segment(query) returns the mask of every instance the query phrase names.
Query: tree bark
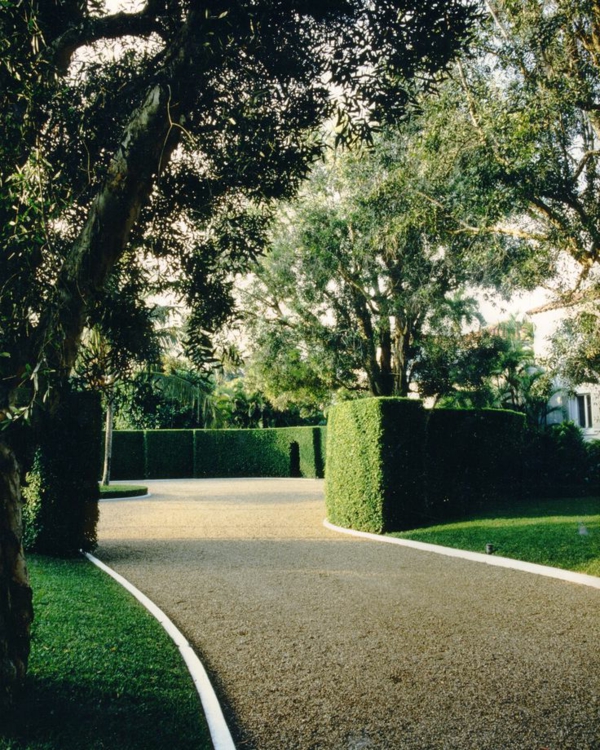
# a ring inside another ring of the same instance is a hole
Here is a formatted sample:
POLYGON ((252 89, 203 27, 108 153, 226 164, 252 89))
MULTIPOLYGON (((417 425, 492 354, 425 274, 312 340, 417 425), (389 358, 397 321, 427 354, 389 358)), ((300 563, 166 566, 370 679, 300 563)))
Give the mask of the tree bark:
POLYGON ((394 395, 402 397, 407 397, 409 393, 409 380, 408 375, 409 353, 412 338, 409 324, 405 323, 403 328, 397 328, 394 334, 394 350, 395 370, 394 395))
POLYGON ((379 388, 381 396, 390 396, 394 395, 394 365, 392 353, 392 342, 389 318, 385 317, 381 322, 379 328, 379 388))
POLYGON ((18 689, 22 687, 26 671, 30 646, 30 627, 33 617, 31 590, 21 542, 22 536, 21 501, 19 468, 13 451, 5 442, 0 442, 0 626, 0 709, 6 709, 11 703, 18 689))

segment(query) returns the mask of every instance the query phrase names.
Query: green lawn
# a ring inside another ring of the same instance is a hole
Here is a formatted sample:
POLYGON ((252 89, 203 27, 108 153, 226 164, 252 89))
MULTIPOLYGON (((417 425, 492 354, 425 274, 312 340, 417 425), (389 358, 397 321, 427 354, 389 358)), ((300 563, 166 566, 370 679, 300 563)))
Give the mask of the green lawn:
POLYGON ((61 560, 31 555, 28 559, 34 593, 35 619, 26 698, 11 718, 9 728, 0 728, 0 749, 5 750, 159 750, 170 748, 195 750, 212 747, 193 683, 177 649, 163 629, 141 605, 108 576, 83 559, 61 560))
POLYGON ((100 495, 101 499, 116 498, 120 498, 142 496, 148 494, 148 490, 147 486, 137 485, 113 484, 108 485, 100 485, 100 495))
POLYGON ((493 544, 497 555, 563 568, 593 575, 600 576, 600 498, 596 497, 581 498, 565 498, 530 501, 508 508, 499 505, 469 519, 398 533, 390 534, 393 536, 484 553, 487 542, 493 544))

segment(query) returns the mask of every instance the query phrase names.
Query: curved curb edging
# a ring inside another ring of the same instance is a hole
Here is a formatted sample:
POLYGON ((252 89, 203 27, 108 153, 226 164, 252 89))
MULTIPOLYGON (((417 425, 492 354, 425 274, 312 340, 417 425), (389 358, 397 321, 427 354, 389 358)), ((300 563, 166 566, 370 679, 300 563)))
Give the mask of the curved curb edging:
POLYGON ((143 495, 122 496, 114 497, 105 497, 107 498, 100 497, 98 502, 106 502, 124 500, 138 500, 151 498, 153 495, 149 491, 147 494, 143 495))
POLYGON ((187 640, 165 613, 146 596, 121 575, 117 573, 88 552, 82 554, 95 565, 113 578, 134 596, 158 621, 176 644, 188 668, 202 704, 213 744, 215 750, 235 750, 235 746, 218 700, 204 667, 187 640))
POLYGON ((562 580, 600 589, 600 577, 513 559, 509 558, 496 556, 405 539, 402 539, 349 529, 333 525, 326 518, 323 522, 323 526, 329 530, 375 541, 399 545, 433 553, 479 562, 494 566, 512 569, 562 580))

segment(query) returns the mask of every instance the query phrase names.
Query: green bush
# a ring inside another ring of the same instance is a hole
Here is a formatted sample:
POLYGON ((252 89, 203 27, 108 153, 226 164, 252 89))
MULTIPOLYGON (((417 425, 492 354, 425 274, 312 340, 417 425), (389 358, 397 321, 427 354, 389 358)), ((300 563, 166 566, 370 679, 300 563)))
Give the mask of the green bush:
POLYGON ((414 524, 415 515, 423 501, 423 454, 425 419, 421 402, 407 399, 370 398, 342 403, 330 409, 327 436, 327 470, 325 480, 326 507, 329 520, 337 525, 376 533, 392 529, 409 528, 414 524))
POLYGON ((581 429, 571 421, 553 425, 546 428, 529 431, 524 449, 527 482, 526 487, 530 494, 544 494, 553 495, 566 493, 578 495, 597 491, 600 484, 600 449, 594 442, 586 443, 581 429))
POLYGON ((101 458, 101 412, 99 396, 95 393, 67 392, 62 396, 60 405, 53 415, 43 415, 41 422, 40 436, 32 468, 23 491, 24 544, 26 549, 53 556, 72 556, 81 549, 92 550, 96 543, 96 529, 98 517, 98 468, 101 458))
POLYGON ((488 409, 470 410, 437 409, 429 412, 427 429, 426 464, 426 499, 423 523, 463 516, 506 493, 512 492, 517 496, 521 495, 523 437, 525 428, 525 416, 513 411, 488 409))
POLYGON ((600 487, 600 440, 594 440, 587 444, 588 483, 596 492, 600 487))
POLYGON ((113 431, 113 439, 111 473, 111 480, 135 479, 146 478, 145 432, 141 430, 113 431))
POLYGON ((294 476, 313 477, 322 476, 324 462, 322 455, 317 453, 317 446, 321 451, 321 434, 323 428, 313 427, 244 429, 236 430, 194 430, 194 477, 287 477, 294 476))
POLYGON ((145 432, 146 450, 146 478, 150 479, 171 478, 189 478, 194 476, 194 430, 149 430, 145 432))

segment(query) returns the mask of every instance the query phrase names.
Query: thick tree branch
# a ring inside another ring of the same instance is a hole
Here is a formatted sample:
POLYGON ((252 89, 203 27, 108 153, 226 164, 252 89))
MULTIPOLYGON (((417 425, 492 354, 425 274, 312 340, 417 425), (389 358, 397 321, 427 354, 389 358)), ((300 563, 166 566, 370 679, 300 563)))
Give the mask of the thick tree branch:
POLYGON ((584 302, 595 300, 600 298, 600 289, 596 290, 587 290, 576 292, 569 292, 559 297, 544 304, 526 311, 526 315, 534 315, 556 310, 574 307, 584 302))
POLYGON ((477 235, 503 235, 533 241, 537 241, 541 242, 547 240, 546 235, 515 228, 497 225, 482 227, 475 226, 461 220, 448 211, 445 205, 428 194, 415 190, 415 194, 431 203, 443 211, 448 218, 453 221, 462 228, 460 231, 470 234, 477 235))
POLYGON ((143 102, 131 117, 110 165, 106 180, 91 204, 86 221, 66 260, 57 281, 55 297, 39 324, 32 342, 29 361, 47 361, 58 374, 67 375, 74 362, 89 306, 124 252, 132 230, 160 175, 181 137, 181 128, 177 126, 192 105, 195 90, 186 85, 190 65, 200 74, 216 61, 200 42, 206 30, 202 19, 192 12, 178 38, 172 42, 163 70, 143 102))
POLYGON ((590 159, 597 156, 600 156, 600 151, 596 150, 591 150, 584 154, 584 155, 581 159, 573 176, 573 182, 575 183, 583 171, 590 159))
POLYGON ((77 49, 103 39, 115 39, 127 36, 134 36, 147 37, 154 33, 160 34, 160 27, 157 21, 157 11, 161 3, 150 0, 139 13, 130 13, 120 12, 109 16, 95 17, 89 17, 70 27, 51 44, 45 55, 51 59, 58 70, 63 74, 67 72, 72 56, 77 49))

